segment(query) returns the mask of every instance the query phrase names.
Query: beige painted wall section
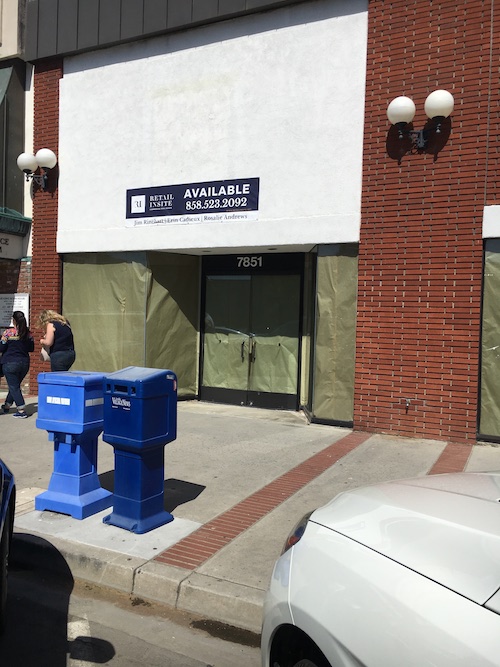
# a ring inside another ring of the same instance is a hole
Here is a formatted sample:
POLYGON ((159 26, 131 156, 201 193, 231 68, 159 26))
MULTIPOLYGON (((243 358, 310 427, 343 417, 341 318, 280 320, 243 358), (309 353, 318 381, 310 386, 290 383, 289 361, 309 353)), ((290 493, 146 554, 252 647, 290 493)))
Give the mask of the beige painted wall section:
MULTIPOLYGON (((26 63, 25 103, 25 135, 24 152, 33 153, 34 102, 33 79, 33 74, 34 68, 30 63, 26 63)), ((27 217, 32 218, 33 214, 33 196, 32 181, 28 182, 24 181, 24 207, 23 214, 27 217)), ((26 256, 32 256, 32 240, 30 232, 27 243, 26 256)))
POLYGON ((17 56, 21 54, 19 34, 19 0, 0 0, 0 37, 1 41, 0 48, 0 60, 17 56))

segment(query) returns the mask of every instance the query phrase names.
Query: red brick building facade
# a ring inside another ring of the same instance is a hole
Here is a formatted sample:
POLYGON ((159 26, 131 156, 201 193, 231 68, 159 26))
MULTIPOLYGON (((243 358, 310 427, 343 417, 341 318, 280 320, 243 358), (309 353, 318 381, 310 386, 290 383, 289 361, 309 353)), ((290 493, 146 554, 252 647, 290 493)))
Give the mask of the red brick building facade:
MULTIPOLYGON (((56 251, 58 192, 58 166, 49 172, 49 178, 45 191, 36 187, 33 202, 32 250, 31 326, 36 335, 37 340, 43 332, 36 329, 38 314, 44 309, 61 310, 62 280, 62 262, 56 251)), ((59 82, 62 76, 62 62, 58 60, 50 60, 36 65, 34 77, 34 150, 49 146, 58 156, 59 116, 59 82)), ((30 373, 30 386, 32 393, 37 391, 36 378, 39 372, 48 370, 47 365, 40 361, 37 355, 33 355, 30 373)))
MULTIPOLYGON (((483 260, 482 220, 484 206, 495 202, 498 185, 498 96, 499 19, 491 1, 368 1, 368 38, 363 165, 363 184, 358 289, 354 413, 354 429, 472 443, 477 438, 483 260), (425 149, 406 153, 407 143, 401 141, 385 115, 389 101, 402 94, 411 97, 417 106, 414 127, 425 127, 424 100, 435 89, 446 89, 454 95, 455 107, 440 136, 433 136, 425 149)), ((57 212, 57 174, 52 174, 48 190, 35 192, 33 220, 32 322, 41 308, 61 308, 61 261, 56 252, 57 212)), ((61 60, 42 60, 35 65, 35 150, 45 145, 58 152, 58 84, 63 72, 61 60)), ((32 378, 42 368, 34 362, 32 378)))
POLYGON ((363 174, 362 222, 359 255, 359 274, 355 418, 355 428, 440 439, 472 441, 476 438, 483 252, 482 231, 483 206, 493 202, 498 188, 498 14, 492 24, 492 2, 413 2, 373 0, 369 2, 369 18, 363 174), (446 89, 456 98, 447 142, 419 153, 400 156, 395 128, 391 129, 385 112, 390 101, 401 94, 411 97, 417 106, 415 128, 423 127, 427 120, 423 109, 426 96, 435 89, 446 89))

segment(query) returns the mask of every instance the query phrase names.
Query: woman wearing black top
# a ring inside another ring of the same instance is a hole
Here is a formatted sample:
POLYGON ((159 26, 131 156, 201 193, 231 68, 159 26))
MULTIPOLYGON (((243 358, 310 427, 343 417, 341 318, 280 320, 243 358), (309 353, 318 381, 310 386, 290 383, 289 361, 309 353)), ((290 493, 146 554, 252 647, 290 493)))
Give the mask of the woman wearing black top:
POLYGON ((20 311, 15 311, 12 315, 13 327, 5 330, 0 339, 0 351, 2 355, 2 367, 9 389, 5 402, 2 407, 4 412, 8 412, 14 402, 17 407, 17 411, 13 416, 17 418, 28 418, 25 409, 25 403, 21 389, 21 384, 29 371, 30 363, 29 353, 34 351, 34 341, 28 327, 24 314, 20 311))
POLYGON ((52 310, 45 310, 41 312, 39 319, 39 326, 45 330, 45 335, 39 342, 49 351, 52 372, 57 371, 67 371, 73 364, 75 360, 75 353, 73 335, 69 322, 64 316, 52 310))

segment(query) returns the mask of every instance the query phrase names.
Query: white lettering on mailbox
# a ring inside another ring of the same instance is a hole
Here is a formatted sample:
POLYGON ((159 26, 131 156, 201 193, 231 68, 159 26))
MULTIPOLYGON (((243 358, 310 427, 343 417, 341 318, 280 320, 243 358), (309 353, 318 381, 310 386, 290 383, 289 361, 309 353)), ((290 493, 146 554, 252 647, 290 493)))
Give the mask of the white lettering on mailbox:
POLYGON ((47 396, 46 402, 52 404, 66 405, 70 405, 71 403, 70 399, 56 396, 47 396))
POLYGON ((111 398, 113 407, 122 407, 126 409, 130 409, 131 405, 131 401, 127 399, 119 397, 112 396, 111 398))

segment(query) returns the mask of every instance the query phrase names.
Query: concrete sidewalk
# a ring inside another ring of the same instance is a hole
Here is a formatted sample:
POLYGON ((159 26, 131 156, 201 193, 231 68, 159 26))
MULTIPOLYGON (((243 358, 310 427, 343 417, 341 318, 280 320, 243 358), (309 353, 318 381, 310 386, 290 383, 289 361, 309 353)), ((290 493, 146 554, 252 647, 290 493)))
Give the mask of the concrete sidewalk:
MULTIPOLYGON (((116 589, 138 598, 153 600, 190 612, 254 632, 260 632, 262 604, 275 561, 290 530, 305 512, 321 505, 343 490, 380 481, 463 469, 471 471, 500 469, 500 448, 484 444, 469 446, 356 432, 347 429, 309 424, 302 414, 209 404, 192 401, 178 403, 178 438, 165 447, 165 509, 174 515, 174 521, 140 536, 101 521, 112 510, 106 510, 81 521, 59 513, 34 511, 34 497, 48 488, 53 468, 53 446, 46 432, 36 428, 36 398, 28 401, 29 419, 20 420, 0 414, 1 441, 0 454, 15 474, 18 491, 12 563, 54 569, 69 568, 74 578, 116 589)), ((113 491, 114 448, 99 440, 98 472, 102 488, 113 491)))

